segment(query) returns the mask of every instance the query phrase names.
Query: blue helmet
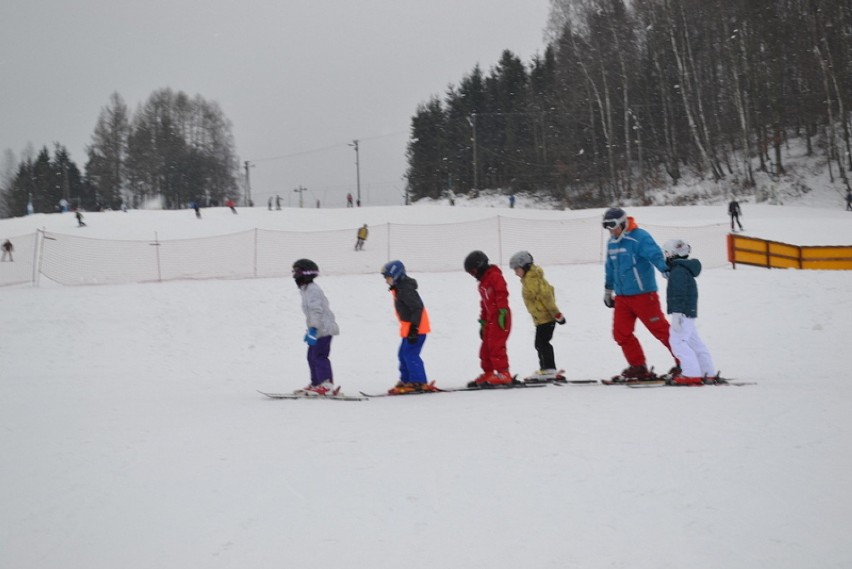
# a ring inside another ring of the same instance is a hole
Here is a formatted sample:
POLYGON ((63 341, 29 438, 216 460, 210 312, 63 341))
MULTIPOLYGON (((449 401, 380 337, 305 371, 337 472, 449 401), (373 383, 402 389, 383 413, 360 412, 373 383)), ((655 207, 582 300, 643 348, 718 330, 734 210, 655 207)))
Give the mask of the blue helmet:
POLYGON ((383 267, 381 273, 385 277, 391 277, 394 283, 398 282, 399 279, 405 276, 406 272, 404 264, 398 260, 387 262, 383 267))

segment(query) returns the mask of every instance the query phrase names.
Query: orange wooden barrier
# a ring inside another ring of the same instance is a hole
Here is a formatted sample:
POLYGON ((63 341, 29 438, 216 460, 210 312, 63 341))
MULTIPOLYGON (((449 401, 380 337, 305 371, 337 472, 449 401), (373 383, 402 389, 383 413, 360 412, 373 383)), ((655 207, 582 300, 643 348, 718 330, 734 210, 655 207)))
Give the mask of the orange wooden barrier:
POLYGON ((739 235, 731 233, 727 237, 728 260, 735 269, 737 264, 753 265, 769 268, 814 269, 825 270, 852 270, 852 246, 799 246, 773 241, 739 235))

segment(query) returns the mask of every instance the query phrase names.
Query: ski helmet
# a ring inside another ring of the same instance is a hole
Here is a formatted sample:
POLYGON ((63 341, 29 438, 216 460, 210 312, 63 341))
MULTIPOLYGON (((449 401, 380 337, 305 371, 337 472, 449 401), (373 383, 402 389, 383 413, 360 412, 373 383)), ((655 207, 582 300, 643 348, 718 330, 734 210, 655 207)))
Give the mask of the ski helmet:
POLYGON ((399 279, 406 275, 405 265, 399 260, 395 260, 387 263, 383 266, 381 273, 384 277, 392 277, 394 284, 398 282, 399 279))
POLYGON ((479 280, 480 279, 489 265, 489 260, 485 253, 479 250, 475 250, 468 254, 464 262, 464 270, 479 280))
POLYGON ((292 273, 297 285, 300 286, 312 282, 319 273, 319 269, 316 263, 309 259, 302 258, 294 262, 292 266, 292 273))
POLYGON ((511 269, 515 269, 520 268, 524 269, 524 271, 528 271, 530 266, 533 264, 533 258, 531 254, 527 251, 520 251, 511 256, 509 261, 509 265, 511 269))
POLYGON ((605 229, 613 229, 619 226, 626 227, 627 215, 623 209, 616 207, 614 207, 607 210, 604 215, 602 224, 605 229))
POLYGON ((663 250, 667 259, 672 258, 687 258, 691 251, 691 246, 685 240, 679 239, 672 239, 665 242, 663 246, 663 250))

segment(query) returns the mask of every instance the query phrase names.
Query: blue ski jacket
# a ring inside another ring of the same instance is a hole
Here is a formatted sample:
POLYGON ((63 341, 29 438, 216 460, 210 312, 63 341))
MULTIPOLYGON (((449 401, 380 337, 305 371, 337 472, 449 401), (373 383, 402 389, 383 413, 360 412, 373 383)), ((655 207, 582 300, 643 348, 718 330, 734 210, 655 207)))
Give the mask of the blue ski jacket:
POLYGON ((638 226, 632 217, 628 217, 628 225, 623 233, 617 238, 610 237, 607 246, 607 256, 605 266, 605 288, 614 291, 617 295, 630 296, 658 291, 654 270, 655 266, 662 274, 667 272, 666 262, 662 250, 649 233, 638 226))

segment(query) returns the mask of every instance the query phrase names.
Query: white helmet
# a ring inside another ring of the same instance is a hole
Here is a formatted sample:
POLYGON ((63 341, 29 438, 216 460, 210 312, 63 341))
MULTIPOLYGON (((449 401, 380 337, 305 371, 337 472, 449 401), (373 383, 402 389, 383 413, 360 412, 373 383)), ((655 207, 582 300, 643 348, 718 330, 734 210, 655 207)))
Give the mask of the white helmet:
POLYGON ((666 258, 684 258, 688 257, 691 251, 691 246, 685 240, 679 239, 672 239, 665 242, 663 246, 663 250, 666 258))

